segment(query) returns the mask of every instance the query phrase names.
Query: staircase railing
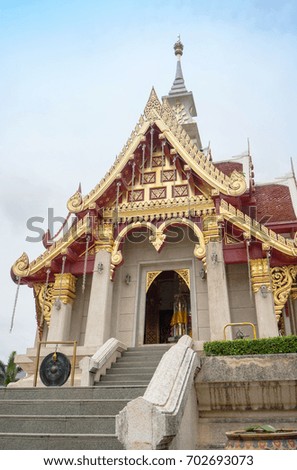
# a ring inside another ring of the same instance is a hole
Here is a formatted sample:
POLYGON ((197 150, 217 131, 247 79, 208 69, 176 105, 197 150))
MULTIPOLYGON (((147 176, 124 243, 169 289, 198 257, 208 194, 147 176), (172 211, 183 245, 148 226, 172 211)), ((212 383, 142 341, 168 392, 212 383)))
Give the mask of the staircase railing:
POLYGON ((92 357, 85 357, 80 361, 79 365, 82 372, 81 375, 81 386, 90 386, 94 385, 94 382, 98 382, 102 374, 103 376, 106 372, 116 360, 127 348, 125 344, 114 338, 111 338, 105 342, 92 357))
POLYGON ((199 369, 199 358, 192 348, 193 342, 189 336, 184 336, 164 354, 152 378, 144 395, 129 402, 116 418, 116 433, 121 443, 128 449, 162 449, 175 448, 175 439, 182 439, 182 448, 193 448, 193 437, 195 433, 193 427, 197 425, 198 414, 196 396, 194 388, 194 377, 199 369))

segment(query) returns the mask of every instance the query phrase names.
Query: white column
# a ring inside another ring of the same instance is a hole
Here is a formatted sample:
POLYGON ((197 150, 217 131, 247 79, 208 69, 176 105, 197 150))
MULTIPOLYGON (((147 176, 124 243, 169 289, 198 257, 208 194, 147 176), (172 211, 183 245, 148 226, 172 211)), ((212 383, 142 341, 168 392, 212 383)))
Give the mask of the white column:
POLYGON ((100 347, 106 340, 110 338, 111 330, 111 323, 113 283, 110 278, 111 256, 111 247, 105 246, 100 248, 96 254, 94 267, 87 320, 84 346, 93 346, 100 347))
POLYGON ((258 332, 259 338, 273 337, 278 336, 278 330, 277 319, 275 311, 273 294, 271 290, 271 277, 269 264, 266 258, 260 258, 258 259, 251 259, 250 261, 251 279, 252 287, 255 297, 255 301, 258 332))
MULTIPOLYGON (((224 339, 224 327, 226 324, 231 322, 229 302, 225 265, 223 255, 222 241, 209 241, 206 248, 207 280, 210 328, 210 337, 212 341, 224 339)), ((231 338, 230 333, 230 328, 226 328, 227 339, 231 338)))
POLYGON ((75 295, 75 287, 76 279, 71 273, 67 273, 63 274, 55 274, 54 295, 53 294, 54 302, 51 312, 50 324, 47 339, 47 341, 63 341, 72 340, 69 336, 71 323, 72 305, 75 295))
POLYGON ((258 292, 255 292, 255 301, 257 320, 258 334, 260 338, 274 337, 278 336, 278 331, 276 315, 275 313, 273 295, 271 291, 267 291, 264 295, 259 288, 258 292))
POLYGON ((47 341, 63 341, 72 340, 69 337, 70 327, 72 308, 72 304, 64 304, 61 302, 59 309, 55 303, 53 306, 51 316, 50 326, 48 334, 47 341))

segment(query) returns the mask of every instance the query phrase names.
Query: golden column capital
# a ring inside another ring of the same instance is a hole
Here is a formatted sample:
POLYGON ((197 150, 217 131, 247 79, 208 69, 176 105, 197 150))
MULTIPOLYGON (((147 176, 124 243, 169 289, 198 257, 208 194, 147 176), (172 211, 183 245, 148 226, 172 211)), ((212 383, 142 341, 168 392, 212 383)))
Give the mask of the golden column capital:
POLYGON ((210 240, 211 241, 221 241, 221 236, 219 222, 221 221, 221 217, 220 216, 212 215, 208 215, 203 217, 203 232, 205 243, 206 244, 208 244, 210 240))
POLYGON ((67 304, 72 303, 76 296, 75 291, 76 293, 76 282, 77 278, 70 273, 66 273, 62 274, 55 274, 55 280, 53 290, 53 299, 60 299, 62 303, 67 304))
POLYGON ((272 291, 271 284, 271 276, 269 264, 267 258, 262 258, 258 259, 251 259, 250 262, 251 281, 252 285, 252 289, 255 294, 260 290, 262 286, 266 287, 267 291, 272 291))
POLYGON ((95 242, 95 253, 97 253, 102 250, 104 250, 108 252, 108 253, 112 253, 113 249, 113 242, 112 242, 105 240, 99 240, 95 242))
POLYGON ((113 230, 113 224, 108 222, 103 222, 99 225, 98 230, 98 238, 95 243, 95 253, 97 253, 102 250, 104 250, 110 253, 112 252, 114 243, 113 230))

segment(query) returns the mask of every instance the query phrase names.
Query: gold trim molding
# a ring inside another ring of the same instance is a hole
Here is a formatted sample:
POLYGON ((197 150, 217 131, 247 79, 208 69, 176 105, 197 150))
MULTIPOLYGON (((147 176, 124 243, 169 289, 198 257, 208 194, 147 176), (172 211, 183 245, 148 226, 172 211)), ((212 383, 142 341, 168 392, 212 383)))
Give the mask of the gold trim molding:
POLYGON ((268 291, 271 291, 271 276, 269 264, 267 258, 262 258, 258 259, 251 259, 250 262, 251 277, 252 289, 254 293, 258 292, 262 286, 266 287, 268 291))
POLYGON ((295 257, 297 256, 297 247, 293 239, 286 238, 267 228, 265 225, 261 224, 222 199, 220 207, 220 214, 227 220, 247 234, 248 238, 254 237, 263 243, 268 245, 287 255, 295 257))
POLYGON ((76 296, 75 291, 76 293, 76 282, 77 278, 70 273, 65 273, 63 274, 55 274, 55 280, 53 288, 53 296, 54 300, 56 299, 60 299, 62 303, 67 304, 72 303, 76 296))

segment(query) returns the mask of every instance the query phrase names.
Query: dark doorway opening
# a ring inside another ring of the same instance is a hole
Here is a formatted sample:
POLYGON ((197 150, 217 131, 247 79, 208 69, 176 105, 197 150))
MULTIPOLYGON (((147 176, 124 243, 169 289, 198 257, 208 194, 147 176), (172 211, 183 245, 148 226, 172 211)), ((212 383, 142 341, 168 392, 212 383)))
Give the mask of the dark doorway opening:
POLYGON ((186 283, 183 279, 176 271, 171 270, 161 272, 152 283, 147 291, 146 300, 145 326, 144 339, 144 344, 152 344, 169 343, 177 341, 179 337, 185 334, 191 335, 191 320, 190 297, 190 292, 186 283))

